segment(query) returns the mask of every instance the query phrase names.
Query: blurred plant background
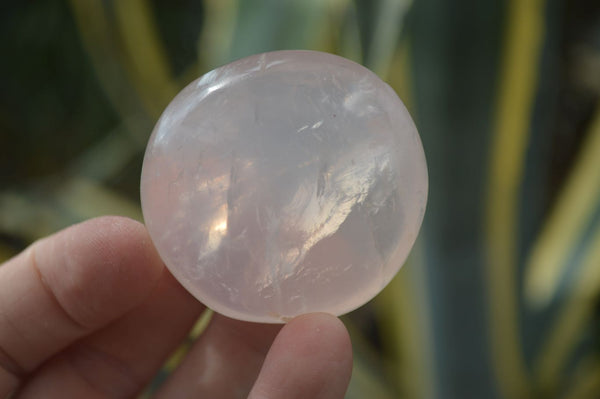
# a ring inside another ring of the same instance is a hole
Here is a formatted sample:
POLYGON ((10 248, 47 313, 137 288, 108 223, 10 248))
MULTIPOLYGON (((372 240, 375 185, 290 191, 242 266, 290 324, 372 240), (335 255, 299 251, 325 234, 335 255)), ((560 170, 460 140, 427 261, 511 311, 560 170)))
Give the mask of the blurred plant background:
MULTIPOLYGON (((0 7, 0 174, 0 261, 13 255, 34 240, 76 222, 99 215, 116 214, 140 219, 139 178, 145 145, 154 124, 167 103, 186 84, 215 67, 249 54, 278 49, 311 49, 335 53, 367 65, 392 86, 408 106, 421 133, 429 165, 430 197, 423 229, 409 261, 389 287, 371 303, 344 318, 355 344, 355 369, 347 398, 402 398, 599 398, 600 392, 600 3, 596 0, 193 0, 85 0, 38 2, 4 2, 0 7)), ((180 349, 154 383, 158 384, 186 350, 180 349)))

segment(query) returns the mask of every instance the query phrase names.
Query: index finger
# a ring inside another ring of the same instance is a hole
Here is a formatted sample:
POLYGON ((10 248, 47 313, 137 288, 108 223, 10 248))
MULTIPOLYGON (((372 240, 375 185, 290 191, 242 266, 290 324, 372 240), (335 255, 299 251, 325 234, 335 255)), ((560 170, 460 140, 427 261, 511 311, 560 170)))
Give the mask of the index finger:
POLYGON ((109 323, 141 303, 159 279, 163 269, 163 265, 143 225, 130 219, 115 217, 102 217, 76 225, 35 243, 22 253, 0 267, 0 398, 15 389, 20 379, 37 367, 45 360, 74 341, 109 323))

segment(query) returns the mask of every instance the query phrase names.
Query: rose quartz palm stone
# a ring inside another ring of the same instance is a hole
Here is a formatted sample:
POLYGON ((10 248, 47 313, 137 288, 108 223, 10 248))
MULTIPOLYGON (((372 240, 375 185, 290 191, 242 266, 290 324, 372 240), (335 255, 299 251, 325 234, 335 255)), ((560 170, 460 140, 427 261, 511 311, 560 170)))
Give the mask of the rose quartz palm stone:
POLYGON ((424 215, 428 185, 426 162, 420 139, 409 114, 393 90, 369 70, 353 62, 331 54, 308 51, 280 51, 251 56, 213 70, 186 87, 167 107, 153 131, 146 151, 141 180, 141 198, 145 222, 154 243, 165 264, 182 285, 207 306, 224 315, 241 320, 277 323, 306 312, 320 311, 340 315, 361 306, 381 291, 399 270, 414 243, 424 215))

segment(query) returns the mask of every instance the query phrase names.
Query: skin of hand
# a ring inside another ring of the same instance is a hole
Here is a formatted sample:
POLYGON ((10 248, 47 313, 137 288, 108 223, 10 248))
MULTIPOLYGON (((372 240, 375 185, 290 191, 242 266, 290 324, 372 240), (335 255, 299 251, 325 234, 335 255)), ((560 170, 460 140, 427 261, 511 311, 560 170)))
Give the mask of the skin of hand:
MULTIPOLYGON (((205 308, 176 281, 163 265, 143 225, 130 219, 118 217, 102 217, 78 224, 34 243, 23 252, 0 266, 0 398, 88 398, 135 398, 152 379, 170 354, 176 349, 205 308)), ((157 392, 154 398, 163 398, 342 399, 348 386, 352 367, 352 352, 348 332, 338 318, 321 312, 296 317, 284 326, 243 322, 215 315, 207 328, 194 344, 184 360, 157 392)))

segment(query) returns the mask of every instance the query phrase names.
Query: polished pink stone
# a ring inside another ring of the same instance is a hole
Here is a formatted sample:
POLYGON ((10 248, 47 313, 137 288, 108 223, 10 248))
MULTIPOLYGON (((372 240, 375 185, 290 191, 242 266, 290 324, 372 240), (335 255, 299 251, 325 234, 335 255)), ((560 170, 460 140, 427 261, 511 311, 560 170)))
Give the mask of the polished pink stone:
POLYGON ((308 51, 281 51, 250 56, 219 68, 191 83, 171 102, 157 123, 146 150, 141 181, 142 210, 151 237, 167 267, 186 289, 212 309, 229 317, 256 322, 281 322, 305 312, 321 311, 339 315, 363 305, 383 289, 402 266, 418 234, 426 204, 428 184, 426 164, 421 142, 410 116, 395 92, 373 73, 352 61, 330 54, 308 51))

